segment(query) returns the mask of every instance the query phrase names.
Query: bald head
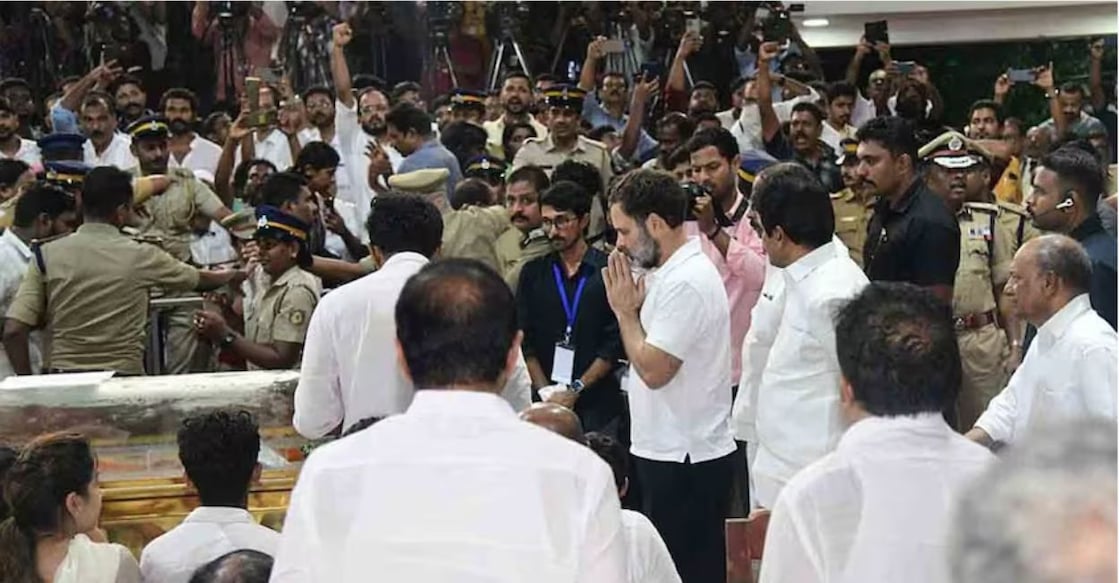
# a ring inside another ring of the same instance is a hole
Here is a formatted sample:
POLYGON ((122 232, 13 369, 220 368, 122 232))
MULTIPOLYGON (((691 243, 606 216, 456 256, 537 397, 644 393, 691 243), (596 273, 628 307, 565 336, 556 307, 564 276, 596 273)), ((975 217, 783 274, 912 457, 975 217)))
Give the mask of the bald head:
POLYGON ((520 414, 520 419, 542 427, 578 443, 586 445, 585 435, 579 418, 572 410, 554 403, 534 403, 520 414))
POLYGON ((1019 253, 1027 253, 1041 272, 1053 273, 1074 296, 1088 291, 1091 283, 1091 262, 1086 250, 1075 240, 1062 234, 1048 234, 1029 241, 1020 249, 1019 253))
POLYGON ((1039 327, 1074 298, 1089 291, 1091 280, 1091 262, 1086 252, 1080 244, 1065 235, 1049 234, 1034 239, 1024 245, 1016 254, 1011 267, 1011 273, 1006 289, 1015 296, 1015 304, 1019 314, 1032 324, 1039 327))

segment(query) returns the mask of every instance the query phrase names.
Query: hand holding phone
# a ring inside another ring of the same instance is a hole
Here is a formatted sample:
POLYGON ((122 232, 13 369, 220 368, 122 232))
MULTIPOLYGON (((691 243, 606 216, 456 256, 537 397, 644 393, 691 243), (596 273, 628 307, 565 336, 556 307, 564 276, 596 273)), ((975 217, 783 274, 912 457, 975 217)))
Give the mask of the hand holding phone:
POLYGON ((1009 68, 1006 73, 1007 77, 1011 83, 1032 83, 1036 81, 1037 77, 1037 73, 1032 69, 1019 69, 1009 68))
POLYGON ((603 42, 602 45, 602 49, 605 54, 616 54, 625 52, 625 45, 623 41, 619 39, 611 39, 603 42))
POLYGON ((864 36, 867 42, 873 46, 880 42, 885 43, 889 43, 888 25, 886 20, 868 22, 864 24, 864 36))

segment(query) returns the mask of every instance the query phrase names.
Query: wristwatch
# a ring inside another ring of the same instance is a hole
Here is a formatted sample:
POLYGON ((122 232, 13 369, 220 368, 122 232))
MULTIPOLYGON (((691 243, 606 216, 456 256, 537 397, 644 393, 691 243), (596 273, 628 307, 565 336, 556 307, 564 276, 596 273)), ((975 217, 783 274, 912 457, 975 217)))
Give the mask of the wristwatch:
POLYGON ((220 347, 224 348, 230 346, 235 341, 236 337, 233 332, 227 332, 222 338, 219 343, 220 347))
POLYGON ((584 390, 585 386, 581 379, 577 379, 569 385, 569 389, 573 392, 577 394, 581 393, 584 390))
POLYGON ((708 239, 713 241, 718 235, 721 229, 717 224, 711 233, 704 233, 708 239))

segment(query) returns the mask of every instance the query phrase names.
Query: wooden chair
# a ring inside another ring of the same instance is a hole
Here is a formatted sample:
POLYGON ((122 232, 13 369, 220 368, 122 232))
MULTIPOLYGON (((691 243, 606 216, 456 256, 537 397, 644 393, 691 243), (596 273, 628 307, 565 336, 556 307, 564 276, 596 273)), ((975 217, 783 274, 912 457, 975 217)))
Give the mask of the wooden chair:
POLYGON ((725 520, 727 583, 755 583, 753 561, 762 559, 766 533, 770 516, 770 511, 765 509, 757 509, 746 518, 733 518, 725 520))

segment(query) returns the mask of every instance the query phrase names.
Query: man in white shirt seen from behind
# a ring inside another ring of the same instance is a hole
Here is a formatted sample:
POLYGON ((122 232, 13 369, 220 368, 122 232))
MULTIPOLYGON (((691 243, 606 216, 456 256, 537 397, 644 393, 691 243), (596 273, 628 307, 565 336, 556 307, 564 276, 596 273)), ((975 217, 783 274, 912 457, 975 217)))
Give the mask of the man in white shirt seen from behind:
MULTIPOLYGON (((295 394, 294 428, 307 438, 318 438, 335 431, 348 429, 361 420, 372 417, 378 419, 405 412, 416 394, 413 385, 398 367, 394 348, 396 331, 395 306, 404 284, 435 256, 440 248, 443 230, 442 218, 433 204, 417 196, 395 193, 374 199, 367 225, 372 256, 378 270, 331 292, 323 298, 311 317, 302 362, 300 379, 295 394)), ((520 358, 514 374, 510 377, 502 394, 517 411, 529 405, 531 383, 520 358)))
POLYGON ((160 111, 167 122, 171 135, 169 142, 170 154, 168 168, 187 168, 194 172, 203 171, 215 176, 222 150, 220 146, 200 136, 195 130, 198 120, 198 99, 192 91, 184 88, 173 88, 166 91, 161 98, 160 111))
POLYGON ((781 491, 769 521, 760 582, 821 582, 904 581, 908 583, 942 583, 948 581, 947 550, 953 507, 964 488, 991 463, 994 455, 951 430, 940 413, 955 401, 963 375, 949 306, 924 288, 904 283, 874 282, 839 310, 835 326, 836 347, 841 371, 840 406, 844 420, 850 424, 833 451, 798 473, 781 491))
MULTIPOLYGON (((36 240, 44 241, 70 233, 75 229, 79 221, 74 197, 57 187, 40 181, 20 197, 15 206, 12 225, 0 235, 0 314, 5 314, 15 296, 30 263, 33 259, 32 242, 36 240)), ((29 347, 32 371, 37 372, 42 369, 42 331, 33 331, 29 347)), ((14 373, 6 355, 0 347, 0 380, 14 373)))
POLYGON ((194 571, 216 558, 235 550, 250 549, 273 555, 279 540, 279 533, 258 524, 246 509, 250 485, 259 479, 261 467, 257 460, 261 445, 258 427, 251 414, 246 411, 219 411, 191 416, 184 420, 177 436, 179 454, 188 482, 199 494, 201 506, 190 513, 180 525, 150 542, 142 552, 140 566, 144 583, 188 583, 194 571))
POLYGON ((406 412, 319 448, 304 464, 288 510, 271 582, 352 582, 376 580, 415 583, 575 582, 622 583, 626 576, 619 503, 608 466, 586 448, 520 419, 498 393, 517 365, 521 339, 512 292, 498 275, 476 260, 450 259, 428 264, 406 283, 396 304, 396 351, 402 372, 416 387, 414 400, 406 412))
POLYGON ((1118 345, 1116 332, 1091 307, 1088 292, 1091 282, 1091 261, 1082 246, 1068 236, 1052 234, 1033 239, 1021 247, 1015 256, 1007 285, 1015 296, 1015 305, 1021 316, 1039 330, 1034 342, 1004 389, 993 399, 967 436, 981 444, 1012 443, 1021 439, 1036 422, 1070 417, 1095 416, 1116 420, 1117 382, 1116 362, 1118 345))
POLYGON ((696 238, 688 238, 684 226, 687 215, 687 197, 672 175, 654 170, 635 170, 616 185, 611 196, 610 217, 618 234, 617 247, 604 271, 608 301, 618 319, 622 340, 630 365, 626 383, 631 409, 631 448, 643 494, 642 510, 661 533, 683 580, 689 583, 725 581, 724 522, 730 509, 733 476, 736 448, 730 429, 731 393, 731 345, 728 302, 722 279, 696 238), (635 278, 632 269, 653 271, 635 278))
POLYGON ((810 170, 794 163, 782 163, 766 169, 753 194, 750 222, 757 226, 770 263, 781 271, 773 276, 783 278, 780 318, 776 321, 776 334, 764 357, 749 361, 762 369, 756 397, 740 389, 751 386, 748 381, 741 383, 734 411, 734 424, 750 426, 756 433, 756 453, 751 452, 750 471, 756 504, 771 509, 781 488, 799 471, 832 450, 843 430, 839 394, 840 371, 836 351, 833 318, 839 307, 860 292, 869 282, 860 268, 833 242, 834 218, 829 194, 810 170), (747 407, 756 399, 756 407, 747 407))

